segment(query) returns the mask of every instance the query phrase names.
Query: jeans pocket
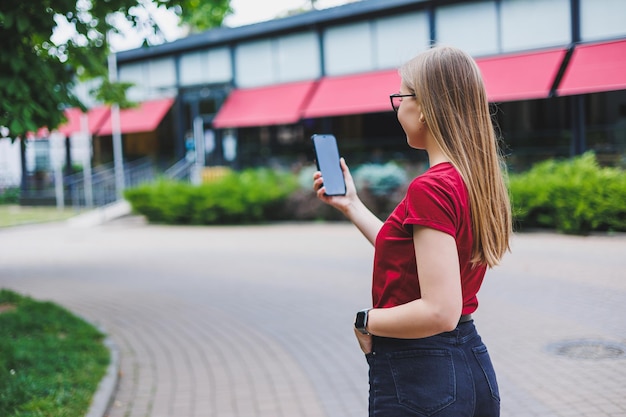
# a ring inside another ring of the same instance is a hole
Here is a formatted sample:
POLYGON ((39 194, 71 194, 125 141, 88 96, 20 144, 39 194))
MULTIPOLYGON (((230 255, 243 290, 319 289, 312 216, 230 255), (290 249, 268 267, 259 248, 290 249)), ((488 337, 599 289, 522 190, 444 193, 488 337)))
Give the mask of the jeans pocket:
POLYGON ((497 384, 496 375, 486 346, 484 344, 473 348, 472 350, 484 374, 485 378, 490 390, 492 397, 499 402, 500 400, 499 389, 497 384))
POLYGON ((453 403, 456 398, 456 382, 452 354, 444 349, 418 349, 391 353, 389 359, 398 400, 400 404, 425 416, 432 415, 453 403))

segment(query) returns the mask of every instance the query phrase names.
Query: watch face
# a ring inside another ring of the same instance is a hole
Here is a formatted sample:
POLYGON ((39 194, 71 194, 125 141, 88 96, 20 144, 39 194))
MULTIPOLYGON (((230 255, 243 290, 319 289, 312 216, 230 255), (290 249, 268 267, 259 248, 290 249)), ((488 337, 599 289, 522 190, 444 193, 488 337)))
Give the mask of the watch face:
POLYGON ((356 316, 355 325, 356 328, 359 329, 364 329, 365 325, 365 318, 367 313, 364 311, 359 311, 356 316))

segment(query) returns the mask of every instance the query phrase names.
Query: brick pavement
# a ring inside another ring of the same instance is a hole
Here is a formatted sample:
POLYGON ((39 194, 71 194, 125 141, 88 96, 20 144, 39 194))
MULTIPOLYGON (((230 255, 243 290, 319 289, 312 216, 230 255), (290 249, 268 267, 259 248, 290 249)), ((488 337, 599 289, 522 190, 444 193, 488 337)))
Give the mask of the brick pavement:
MULTIPOLYGON (((368 305, 372 249, 356 230, 347 224, 293 224, 245 227, 180 227, 148 226, 133 218, 90 228, 69 227, 65 224, 43 225, 0 230, 0 285, 40 298, 54 300, 105 328, 119 349, 121 378, 108 417, 259 417, 268 416, 340 417, 366 416, 367 368, 351 331, 354 311, 368 305)), ((575 237, 536 233, 515 236, 512 252, 498 268, 490 272, 479 297, 481 304, 476 316, 477 325, 490 350, 499 377, 504 417, 626 416, 626 237, 575 237), (569 356, 560 354, 558 349, 569 349, 569 356)))

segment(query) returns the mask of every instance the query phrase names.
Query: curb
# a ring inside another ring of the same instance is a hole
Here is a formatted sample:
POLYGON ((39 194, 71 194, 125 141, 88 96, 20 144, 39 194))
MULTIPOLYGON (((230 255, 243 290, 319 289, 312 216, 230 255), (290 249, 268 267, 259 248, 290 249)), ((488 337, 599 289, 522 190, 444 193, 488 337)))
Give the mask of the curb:
POLYGON ((91 227, 100 225, 114 219, 130 214, 132 210, 130 203, 125 200, 121 200, 105 206, 97 208, 67 220, 67 224, 72 227, 91 227))
POLYGON ((117 347, 110 337, 107 336, 103 342, 109 351, 110 353, 110 362, 104 377, 100 382, 94 395, 89 409, 85 417, 105 417, 107 412, 108 411, 118 386, 120 369, 119 352, 117 347))
MULTIPOLYGON (((100 326, 96 325, 105 336, 103 343, 110 353, 110 361, 105 374, 99 384, 93 397, 88 411, 85 417, 106 417, 118 387, 120 371, 120 356, 118 348, 105 330, 100 326)), ((129 203, 125 200, 121 200, 102 207, 101 207, 67 220, 67 224, 71 227, 85 228, 97 226, 120 217, 130 214, 132 209, 129 203)))

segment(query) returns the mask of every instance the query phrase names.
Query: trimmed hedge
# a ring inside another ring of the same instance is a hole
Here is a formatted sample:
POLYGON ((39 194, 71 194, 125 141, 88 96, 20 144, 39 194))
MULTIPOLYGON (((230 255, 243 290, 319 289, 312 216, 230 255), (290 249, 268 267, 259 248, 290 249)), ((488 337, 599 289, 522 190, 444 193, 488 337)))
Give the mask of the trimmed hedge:
POLYGON ((163 179, 125 191, 125 197, 130 203, 134 211, 145 216, 152 223, 206 225, 211 224, 233 224, 252 223, 282 219, 286 216, 282 209, 284 202, 291 192, 297 188, 297 181, 293 175, 266 169, 244 170, 240 173, 231 172, 222 177, 198 186, 187 183, 163 179))
MULTIPOLYGON (((313 168, 303 170, 299 177, 289 173, 263 169, 247 170, 240 173, 233 172, 200 186, 162 179, 157 182, 126 190, 125 196, 137 213, 144 215, 151 223, 182 224, 238 224, 274 221, 345 220, 342 214, 317 199, 311 187, 313 168)), ((571 234, 587 234, 594 231, 607 232, 626 232, 626 172, 620 169, 601 167, 592 152, 579 157, 561 161, 552 160, 539 163, 527 172, 509 175, 509 184, 516 230, 544 228, 571 234)), ((393 166, 365 167, 361 170, 355 169, 355 180, 361 183, 359 194, 364 202, 381 218, 385 218, 404 195, 406 184, 402 184, 401 168, 393 166)))
POLYGON ((550 160, 539 163, 527 172, 510 176, 509 181, 512 202, 517 229, 540 228, 548 228, 571 234, 586 234, 593 231, 607 231, 622 232, 626 231, 626 174, 622 169, 614 168, 600 167, 593 153, 589 152, 579 157, 561 161, 550 160))
POLYGON ((0 204, 19 204, 20 192, 20 187, 11 187, 4 189, 0 189, 0 204))

